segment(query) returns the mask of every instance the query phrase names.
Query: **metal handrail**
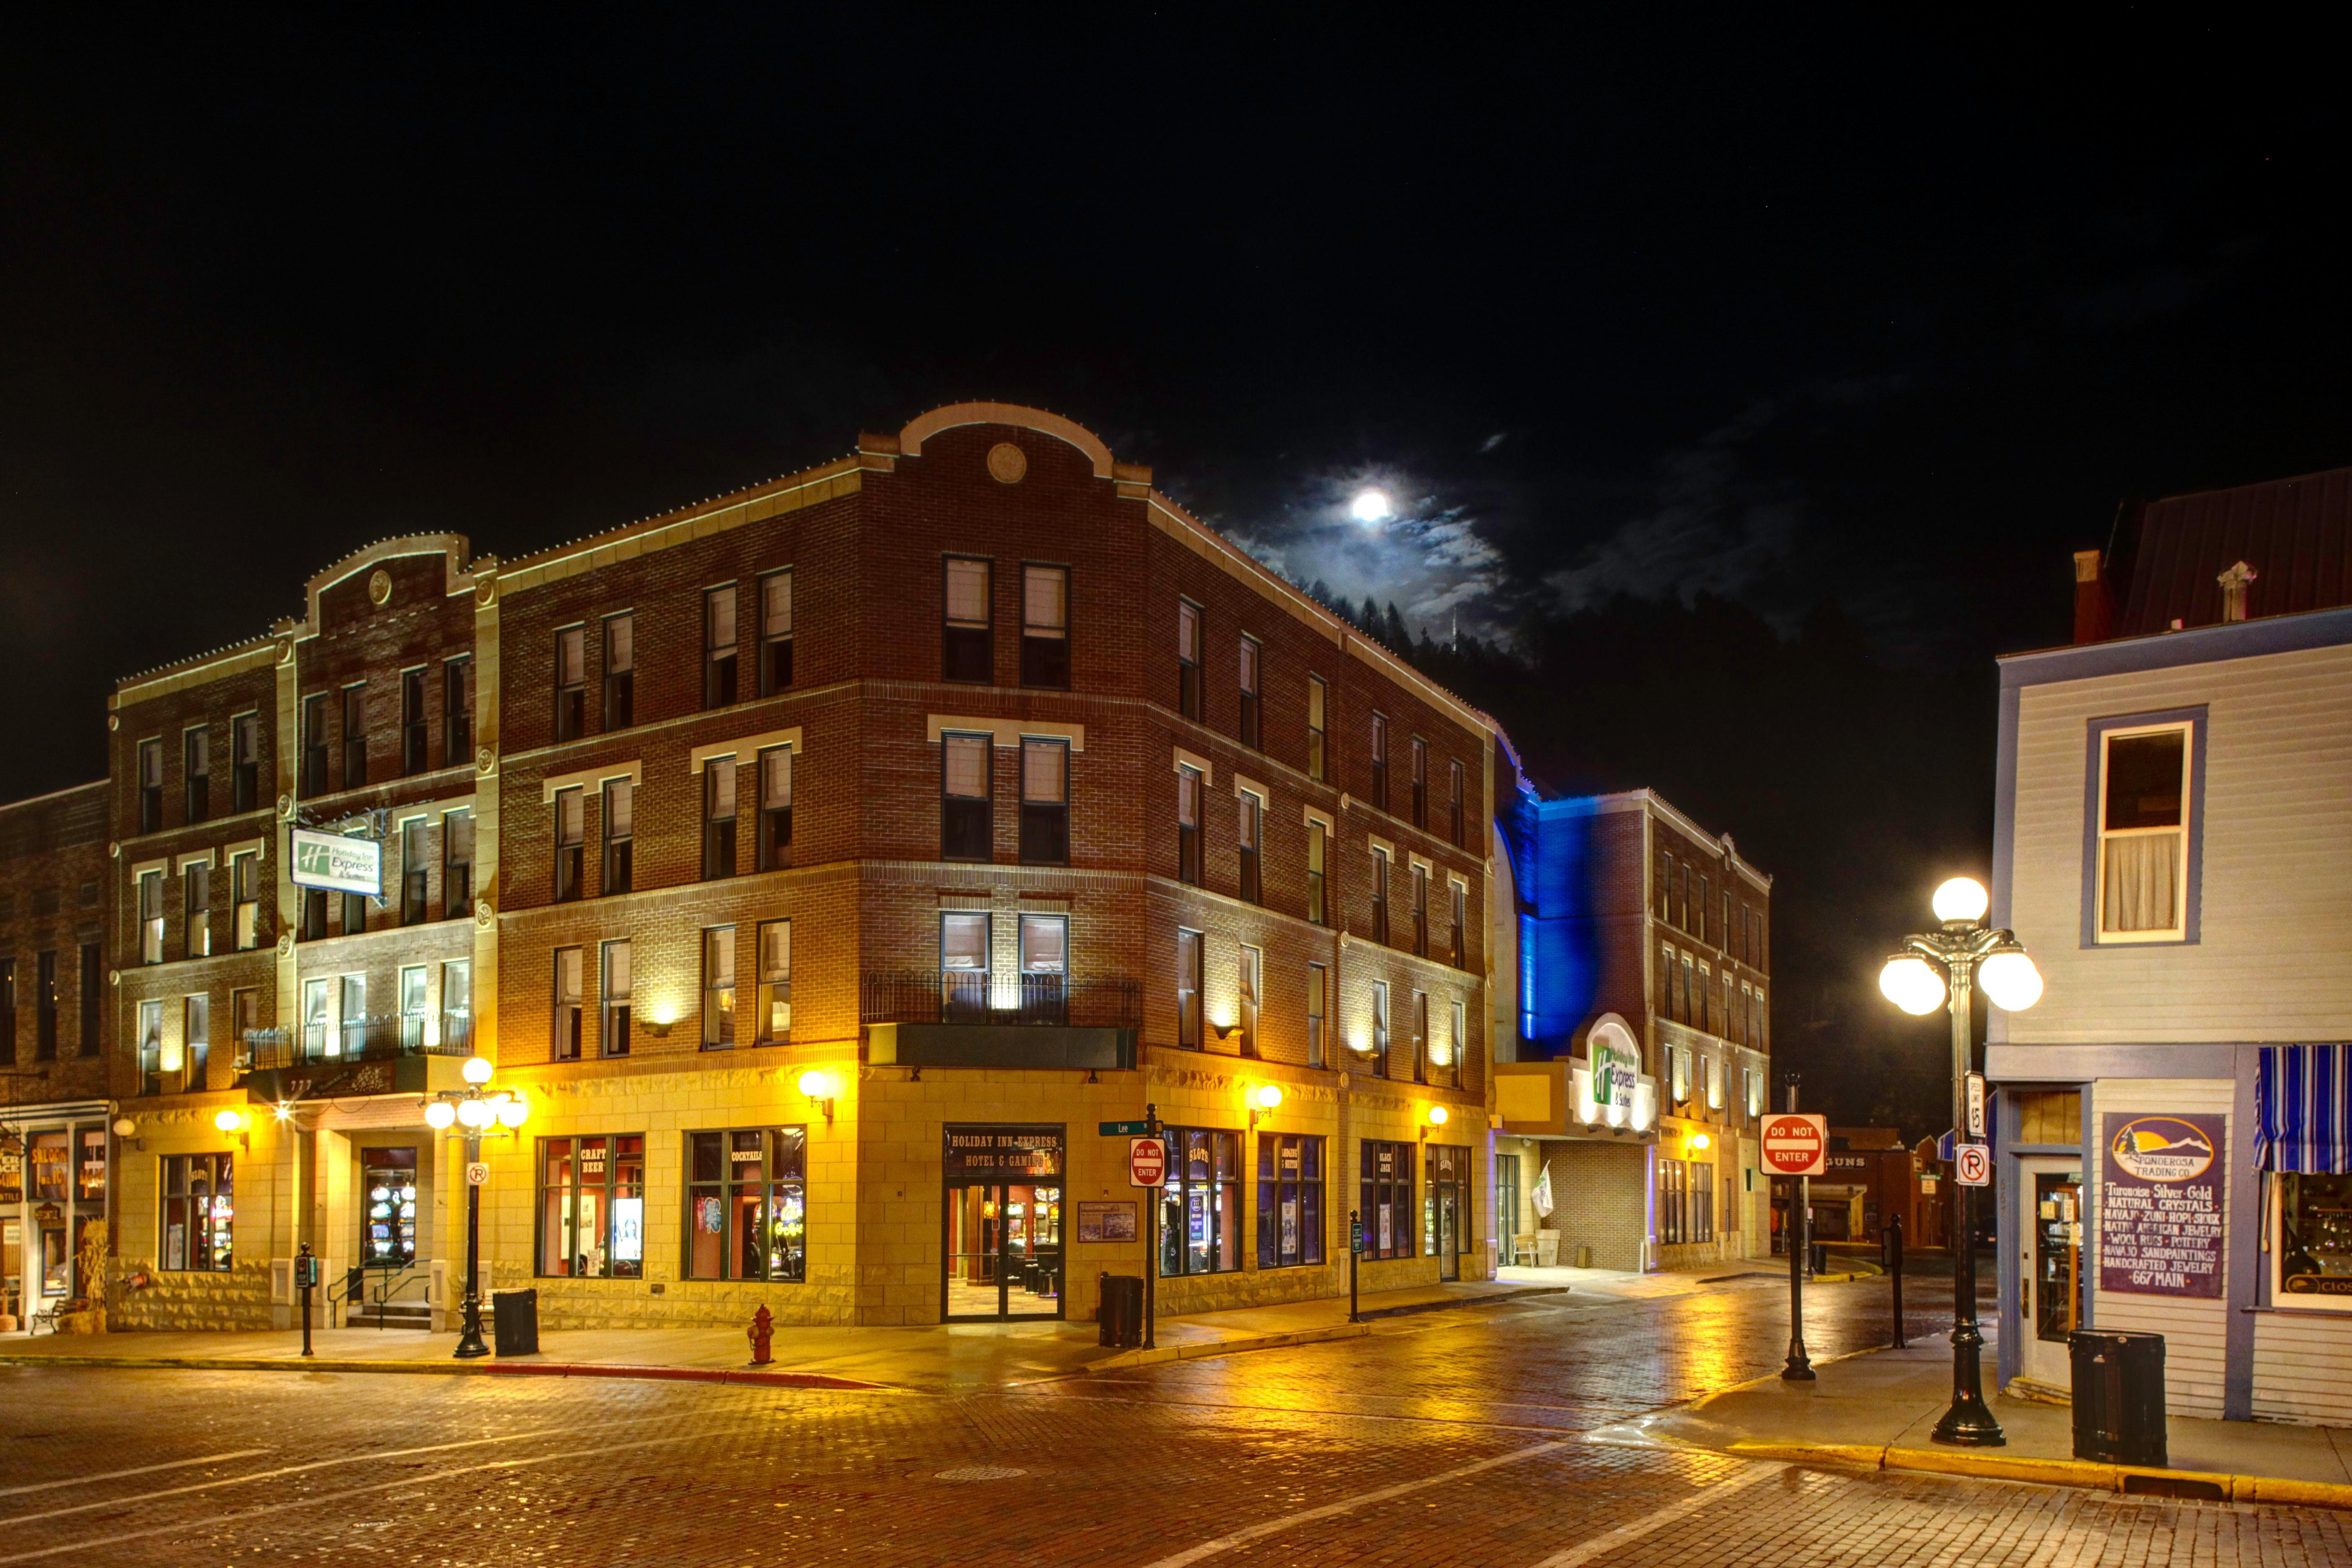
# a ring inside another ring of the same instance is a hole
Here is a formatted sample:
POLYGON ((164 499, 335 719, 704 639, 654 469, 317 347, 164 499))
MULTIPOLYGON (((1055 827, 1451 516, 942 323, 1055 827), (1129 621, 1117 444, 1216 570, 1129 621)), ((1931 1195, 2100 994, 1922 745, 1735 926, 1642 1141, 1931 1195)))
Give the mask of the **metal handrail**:
POLYGON ((861 982, 861 1022, 1139 1028, 1142 990, 1139 981, 1123 977, 1076 977, 1047 973, 994 974, 981 971, 909 970, 868 973, 861 982))
POLYGON ((249 1059, 245 1070, 257 1071, 320 1063, 386 1060, 416 1056, 466 1057, 471 1054, 471 1027, 451 1028, 452 1018, 445 1016, 440 1039, 425 1042, 420 1016, 371 1015, 346 1026, 317 1030, 279 1028, 249 1030, 244 1035, 249 1059))
POLYGON ((425 1268, 413 1260, 406 1263, 362 1263, 351 1266, 340 1285, 331 1282, 327 1290, 331 1327, 338 1326, 337 1308, 349 1306, 354 1299, 378 1307, 378 1329, 386 1327, 381 1308, 412 1281, 429 1281, 425 1268), (371 1272, 382 1275, 382 1281, 371 1289, 367 1278, 371 1272))

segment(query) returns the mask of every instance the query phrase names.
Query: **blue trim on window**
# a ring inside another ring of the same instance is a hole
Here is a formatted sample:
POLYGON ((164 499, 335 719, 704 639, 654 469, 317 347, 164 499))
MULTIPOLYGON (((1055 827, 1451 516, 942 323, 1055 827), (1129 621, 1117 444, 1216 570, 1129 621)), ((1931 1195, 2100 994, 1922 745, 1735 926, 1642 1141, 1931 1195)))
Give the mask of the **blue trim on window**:
POLYGON ((2195 945, 2200 943, 2201 880, 2207 740, 2209 731, 2207 705, 2092 719, 2087 723, 2081 882, 2080 947, 2084 950, 2138 951, 2172 945, 2195 945), (2178 941, 2102 943, 2097 939, 2098 852, 2101 804, 2099 797, 2103 736, 2115 730, 2186 723, 2190 731, 2190 776, 2189 784, 2189 833, 2183 893, 2184 913, 2183 936, 2178 941))

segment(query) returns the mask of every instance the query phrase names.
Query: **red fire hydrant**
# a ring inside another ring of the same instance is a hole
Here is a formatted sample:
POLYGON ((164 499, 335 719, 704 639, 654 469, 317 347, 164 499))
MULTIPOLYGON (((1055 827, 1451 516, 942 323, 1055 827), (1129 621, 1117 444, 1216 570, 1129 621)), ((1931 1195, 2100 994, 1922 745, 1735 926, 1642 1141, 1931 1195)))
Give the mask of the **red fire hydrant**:
POLYGON ((763 1304, 756 1312, 747 1334, 752 1350, 752 1365, 763 1365, 771 1363, 772 1314, 763 1304))

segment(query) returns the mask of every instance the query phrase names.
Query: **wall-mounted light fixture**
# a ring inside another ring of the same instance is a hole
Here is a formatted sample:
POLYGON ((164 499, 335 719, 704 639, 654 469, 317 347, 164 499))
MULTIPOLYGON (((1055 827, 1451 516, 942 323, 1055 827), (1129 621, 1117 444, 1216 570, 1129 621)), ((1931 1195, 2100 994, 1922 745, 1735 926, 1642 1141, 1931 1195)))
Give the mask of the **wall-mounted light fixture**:
POLYGON ((838 1095, 840 1087, 835 1076, 821 1068, 812 1068, 801 1073, 798 1082, 799 1090, 820 1109, 826 1121, 831 1124, 835 1112, 835 1101, 838 1095))
POLYGON ((134 1149, 143 1152, 144 1140, 136 1136, 138 1123, 127 1115, 117 1118, 111 1124, 111 1131, 117 1139, 129 1142, 134 1149))
POLYGON ((1249 1107, 1249 1125, 1254 1130, 1262 1115, 1269 1115, 1280 1106, 1284 1098, 1282 1089, 1278 1085, 1268 1083, 1255 1086, 1248 1089, 1246 1096, 1249 1107))
POLYGON ((1703 1152, 1710 1148, 1712 1143, 1711 1136, 1703 1131, 1692 1133, 1687 1141, 1689 1148, 1695 1151, 1703 1152))
POLYGON ((1221 1022, 1213 1019, 1210 1023, 1211 1029, 1220 1040, 1228 1040, 1239 1027, 1238 1020, 1221 1022))
POLYGON ((215 1114, 214 1123, 217 1131, 224 1134, 236 1137, 241 1146, 249 1153, 250 1148, 250 1135, 245 1125, 246 1120, 243 1112, 232 1108, 225 1108, 215 1114))
POLYGON ((1432 1129, 1443 1127, 1449 1120, 1449 1110, 1442 1104, 1432 1104, 1427 1108, 1420 1132, 1424 1139, 1432 1129))
POLYGON ((666 1038, 669 1036, 675 1020, 667 1018, 647 1019, 646 1026, 648 1032, 654 1037, 659 1038, 666 1038))

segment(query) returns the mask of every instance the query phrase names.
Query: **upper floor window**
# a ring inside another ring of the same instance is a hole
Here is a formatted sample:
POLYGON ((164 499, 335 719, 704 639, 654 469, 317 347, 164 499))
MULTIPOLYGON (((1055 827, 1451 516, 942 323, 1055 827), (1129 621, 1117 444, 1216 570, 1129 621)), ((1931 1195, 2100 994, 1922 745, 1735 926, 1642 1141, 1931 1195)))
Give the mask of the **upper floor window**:
POLYGON ((1429 1081, 1430 1051, 1429 1005, 1427 994, 1417 990, 1412 993, 1412 1017, 1413 1081, 1423 1084, 1429 1081))
POLYGON ((1327 867, 1328 830, 1321 820, 1309 819, 1307 826, 1307 918, 1312 924, 1322 925, 1327 923, 1327 867))
POLYGON ((1255 638, 1245 636, 1240 639, 1238 661, 1238 687, 1240 708, 1239 738, 1242 743, 1254 749, 1260 748, 1260 668, 1262 657, 1261 646, 1255 638))
POLYGON ((1412 866, 1411 895, 1413 929, 1413 951, 1417 955, 1428 956, 1428 898, 1429 868, 1416 860, 1412 866))
POLYGON ((457 918, 471 911, 473 901, 472 868, 475 842, 475 822, 471 811, 451 811, 445 816, 443 826, 444 879, 444 918, 457 918))
POLYGON ((941 679, 953 682, 985 684, 992 683, 992 563, 984 559, 949 557, 944 563, 944 611, 941 679))
POLYGON ((607 1058, 628 1056, 631 1044, 632 1004, 632 947, 628 939, 604 942, 601 953, 600 1022, 600 1053, 607 1058))
POLYGON ((788 690, 793 680, 793 574, 789 569, 768 573, 761 578, 761 691, 765 696, 788 690))
POLYGON ((709 759, 705 764, 704 818, 701 874, 705 879, 734 876, 736 870, 737 764, 732 757, 709 759))
POLYGON ((322 694, 312 694, 302 699, 301 734, 302 756, 300 788, 304 796, 315 796, 328 792, 327 774, 330 742, 328 733, 327 698, 322 694))
POLYGON ((447 765, 457 765, 472 756, 471 707, 467 693, 470 658, 458 658, 446 660, 443 667, 444 682, 445 757, 447 765))
POLYGON ((1449 763, 1448 837, 1450 842, 1460 847, 1468 847, 1465 834, 1465 770, 1459 759, 1449 763))
POLYGON ((1450 882, 1451 924, 1450 953, 1452 965, 1458 969, 1466 968, 1465 956, 1467 922, 1466 918, 1466 888, 1462 882, 1450 882))
POLYGON ((585 732, 585 626, 576 626, 557 632, 553 738, 558 742, 577 739, 585 732))
POLYGON ((1389 785, 1388 755, 1389 724, 1384 715, 1374 713, 1371 717, 1370 738, 1370 760, 1372 782, 1371 803, 1376 809, 1385 812, 1389 809, 1389 785))
POLYGON ((258 803, 258 749, 259 725, 257 713, 245 713, 231 719, 233 811, 240 814, 257 809, 258 803))
POLYGON ((1198 721, 1202 715, 1202 696, 1200 661, 1202 626, 1200 607, 1189 601, 1180 600, 1178 610, 1178 630, 1177 646, 1180 688, 1180 711, 1186 718, 1198 721))
MULTIPOLYGON (((36 980, 37 1034, 36 1038, 36 1060, 55 1060, 58 1055, 58 986, 56 951, 41 951, 37 957, 36 980)), ((160 879, 157 899, 161 899, 160 879)))
POLYGON ((137 750, 139 796, 139 831, 143 834, 160 831, 162 825, 163 776, 162 741, 156 738, 140 742, 137 750))
POLYGON ((724 926, 705 929, 702 937, 703 1048, 730 1048, 735 1042, 735 927, 724 926))
POLYGON ((560 902, 576 900, 583 896, 584 880, 584 790, 577 787, 558 791, 555 801, 555 841, 554 899, 560 902))
POLYGON ((1660 920, 1671 922, 1673 910, 1672 891, 1675 883, 1675 861, 1670 851, 1661 849, 1658 854, 1655 874, 1656 915, 1660 920))
POLYGON ((758 967, 755 1026, 760 1044, 789 1043, 792 1008, 792 923, 789 919, 761 922, 757 927, 758 967))
POLYGON ((606 895, 626 893, 633 888, 634 838, 634 781, 625 777, 608 781, 603 788, 603 820, 602 892, 606 895))
POLYGON ((1371 985, 1371 1037, 1372 1070, 1375 1077, 1389 1077, 1389 1053, 1391 1037, 1390 985, 1385 980, 1375 980, 1371 985))
POLYGON ((604 620, 603 727, 608 733, 634 726, 634 613, 609 616, 604 620))
POLYGON ((1261 901, 1261 845, 1264 803, 1257 795, 1244 790, 1238 798, 1237 847, 1238 851, 1239 895, 1244 901, 1255 904, 1261 901))
POLYGON ((425 670, 421 668, 402 672, 402 754, 404 773, 414 774, 426 771, 428 766, 427 723, 425 695, 425 670))
POLYGON ((160 869, 142 872, 138 879, 138 906, 141 923, 140 957, 142 963, 155 963, 163 962, 165 918, 164 908, 163 874, 160 869))
POLYGON ((1068 742, 1046 738, 1024 738, 1022 743, 1022 788, 1020 826, 1020 859, 1029 864, 1066 865, 1069 859, 1069 823, 1067 781, 1070 751, 1068 742))
MULTIPOLYGON (((1695 903, 1696 923, 1695 933, 1703 943, 1708 941, 1707 920, 1708 906, 1711 900, 1711 879, 1702 875, 1698 879, 1698 893, 1695 903)), ((1719 939, 1723 933, 1718 931, 1714 934, 1719 939)))
POLYGON ((236 951, 247 951, 258 946, 264 935, 260 921, 259 855, 248 850, 231 857, 234 937, 236 951))
POLYGON ((184 956, 190 958, 209 956, 211 950, 210 893, 211 868, 209 861, 198 860, 185 865, 182 870, 184 888, 184 956))
POLYGON ((1409 742, 1409 755, 1412 821, 1416 827, 1427 829, 1427 746, 1423 737, 1415 736, 1409 742))
POLYGON ((1027 687, 1066 689, 1070 683, 1068 626, 1068 571, 1059 566, 1025 565, 1024 571, 1021 684, 1027 687))
POLYGON ((732 705, 738 700, 737 664, 739 639, 737 621, 737 586, 732 584, 707 590, 704 596, 704 660, 703 707, 712 709, 732 705))
POLYGON ((1391 858, 1388 849, 1376 847, 1372 850, 1372 911, 1373 941, 1385 944, 1389 939, 1388 902, 1391 858))
POLYGON ((941 735, 941 856, 942 859, 986 861, 992 858, 992 802, 991 756, 992 735, 948 732, 941 735))
POLYGON ((364 683, 355 683, 343 689, 341 694, 342 788, 349 789, 362 788, 367 782, 367 748, 364 683))
POLYGON ((2096 857, 2096 941, 2106 942, 2179 940, 2187 935, 2193 726, 2185 722, 2149 727, 2111 729, 2101 734, 2096 857))
POLYGON ((1240 962, 1237 981, 1237 1037, 1240 1054, 1249 1057, 1260 1055, 1259 1026, 1263 981, 1263 949, 1244 944, 1240 949, 1240 962))
POLYGON ((401 921, 404 925, 422 924, 426 921, 429 859, 425 843, 427 825, 424 817, 410 818, 401 824, 401 921))
POLYGON ((1450 1031, 1445 1052, 1439 1061, 1443 1070, 1440 1080, 1452 1087, 1460 1087, 1463 1081, 1464 1062, 1468 1047, 1465 1004, 1458 998, 1450 1003, 1450 1031))
POLYGON ((184 774, 185 821, 190 824, 202 823, 209 815, 209 732, 205 727, 194 727, 184 731, 184 774))
POLYGON ((1318 1068, 1326 1066, 1329 969, 1325 963, 1310 963, 1307 967, 1307 1067, 1318 1068))
POLYGON ((1204 937, 1200 931, 1180 929, 1177 933, 1176 997, 1177 1012, 1177 1044, 1180 1048, 1198 1050, 1202 1048, 1202 1023, 1204 937))
POLYGON ((757 858, 760 869, 773 870, 790 866, 793 831, 793 751, 788 744, 759 752, 760 812, 757 858))
POLYGON ((1327 732, 1328 685, 1321 677, 1310 675, 1307 679, 1307 774, 1315 781, 1328 780, 1327 732))
POLYGON ((552 1058, 559 1061, 576 1060, 580 1058, 583 1037, 583 949, 576 946, 555 950, 553 967, 553 1021, 552 1058))
POLYGON ((1179 880, 1190 885, 1200 885, 1202 879, 1201 822, 1202 771, 1185 764, 1176 768, 1179 851, 1179 880))

